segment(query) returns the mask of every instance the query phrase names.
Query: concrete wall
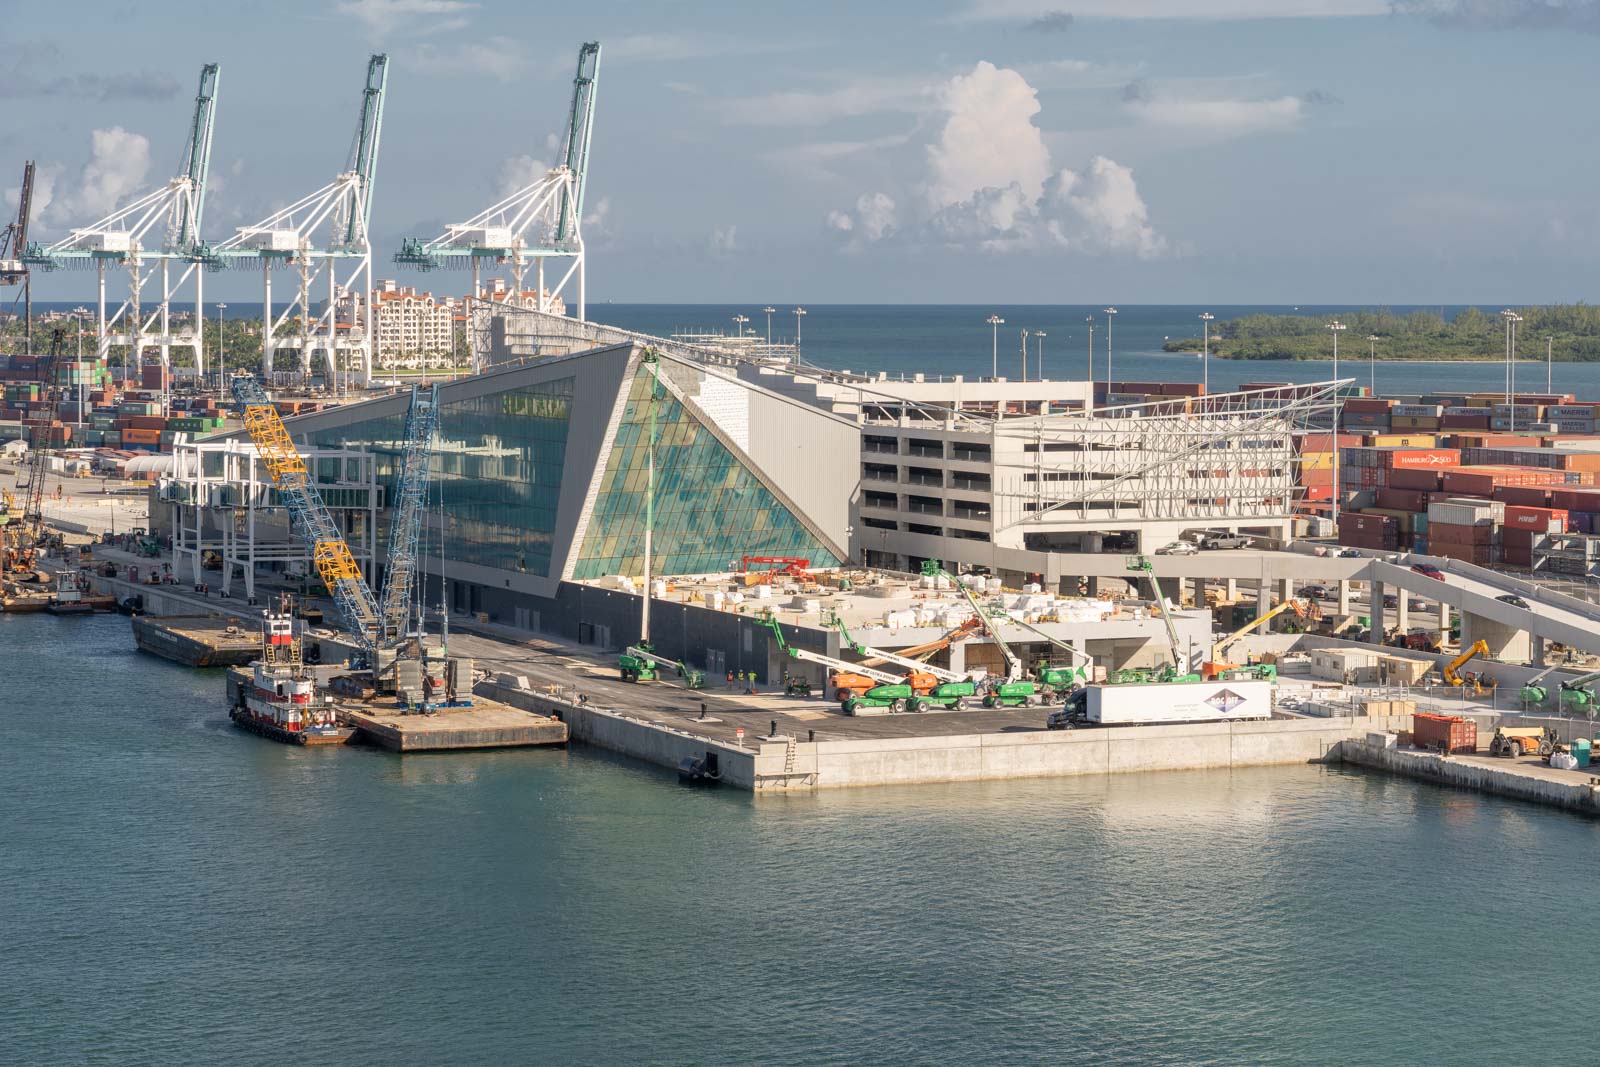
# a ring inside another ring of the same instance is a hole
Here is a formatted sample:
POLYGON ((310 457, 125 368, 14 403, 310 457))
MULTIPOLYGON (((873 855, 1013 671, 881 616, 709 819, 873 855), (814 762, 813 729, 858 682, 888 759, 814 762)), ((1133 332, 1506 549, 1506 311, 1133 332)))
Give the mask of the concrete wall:
POLYGON ((1500 768, 1427 753, 1380 747, 1358 738, 1339 744, 1331 758, 1389 771, 1415 778, 1554 806, 1593 815, 1600 815, 1600 787, 1583 781, 1569 782, 1517 772, 1513 767, 1500 768))
POLYGON ((560 717, 569 727, 571 738, 664 767, 677 768, 683 759, 701 756, 709 751, 718 754, 723 783, 754 791, 755 762, 762 749, 774 749, 781 767, 785 745, 777 744, 742 749, 612 711, 581 706, 551 694, 524 690, 490 681, 477 683, 474 692, 524 710, 560 717))
POLYGON ((796 770, 815 771, 818 788, 1171 770, 1185 770, 1302 763, 1323 759, 1338 742, 1374 730, 1409 729, 1409 716, 1313 720, 1307 719, 1061 731, 978 734, 904 739, 831 741, 797 745, 796 770))

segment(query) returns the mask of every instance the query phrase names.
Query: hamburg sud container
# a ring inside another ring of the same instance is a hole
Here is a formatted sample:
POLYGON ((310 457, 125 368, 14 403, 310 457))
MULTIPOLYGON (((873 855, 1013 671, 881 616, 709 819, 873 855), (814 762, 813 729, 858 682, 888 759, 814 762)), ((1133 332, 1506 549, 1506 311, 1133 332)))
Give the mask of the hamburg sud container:
POLYGON ((1477 751, 1477 725, 1474 719, 1420 712, 1413 715, 1413 739, 1416 746, 1451 753, 1477 751))

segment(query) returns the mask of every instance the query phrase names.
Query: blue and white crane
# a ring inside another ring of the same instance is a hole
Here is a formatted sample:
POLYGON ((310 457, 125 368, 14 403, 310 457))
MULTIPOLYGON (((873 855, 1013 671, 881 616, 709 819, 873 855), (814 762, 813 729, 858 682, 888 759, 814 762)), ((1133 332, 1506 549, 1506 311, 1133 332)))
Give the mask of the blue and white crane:
POLYGON ((576 277, 577 318, 586 318, 586 277, 583 235, 583 204, 592 137, 596 91, 601 48, 599 42, 587 42, 580 48, 561 161, 544 175, 464 222, 448 225, 443 233, 430 240, 406 239, 394 262, 427 271, 443 267, 468 266, 472 273, 472 296, 481 294, 480 272, 483 262, 507 265, 514 279, 516 301, 521 305, 525 278, 530 262, 536 269, 536 310, 549 311, 550 297, 558 295, 576 277), (569 261, 554 289, 546 288, 545 262, 548 258, 569 261))
POLYGON ((66 237, 47 246, 31 243, 21 251, 23 264, 45 271, 93 268, 98 272, 97 358, 105 359, 113 345, 130 347, 133 364, 138 365, 147 346, 158 346, 163 367, 169 367, 173 349, 192 351, 197 373, 203 378, 203 267, 210 265, 210 254, 200 235, 207 188, 219 70, 217 63, 202 68, 180 172, 164 185, 145 194, 89 226, 73 229, 66 237), (129 270, 129 296, 111 316, 107 316, 106 274, 108 266, 129 270), (170 306, 192 281, 193 324, 173 333, 170 306), (159 274, 162 298, 146 316, 143 305, 143 289, 159 274))
POLYGON ((371 55, 361 101, 358 124, 347 167, 333 181, 218 244, 215 255, 234 268, 260 268, 263 276, 263 374, 273 381, 275 352, 297 352, 300 375, 309 375, 313 356, 321 355, 327 365, 329 386, 337 391, 343 359, 343 371, 363 386, 369 385, 372 371, 371 248, 369 226, 389 62, 387 54, 371 55), (294 299, 276 312, 272 300, 272 273, 275 267, 295 267, 299 276, 294 299), (312 288, 326 279, 326 301, 316 313, 312 288), (287 323, 296 323, 296 331, 280 336, 279 330, 287 323))

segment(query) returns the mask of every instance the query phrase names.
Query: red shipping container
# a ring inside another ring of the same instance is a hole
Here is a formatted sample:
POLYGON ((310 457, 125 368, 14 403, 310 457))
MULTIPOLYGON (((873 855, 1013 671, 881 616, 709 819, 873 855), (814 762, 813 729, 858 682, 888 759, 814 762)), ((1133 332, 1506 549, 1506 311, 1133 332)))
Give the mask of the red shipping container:
POLYGON ((1509 505, 1518 505, 1526 507, 1541 508, 1549 505, 1550 489, 1537 486, 1497 486, 1494 491, 1493 499, 1503 501, 1509 505))
POLYGON ((1351 398, 1344 401, 1341 405, 1344 411, 1356 413, 1388 413, 1394 404, 1394 401, 1380 398, 1351 398))
POLYGON ((1389 471, 1389 484, 1391 488, 1417 490, 1429 492, 1438 490, 1440 486, 1441 471, 1437 469, 1416 468, 1410 469, 1402 468, 1389 471))
POLYGON ((1477 722, 1471 718, 1418 712, 1413 715, 1413 740, 1418 747, 1435 750, 1443 749, 1446 753, 1475 752, 1477 747, 1477 722))
POLYGON ((1506 566, 1531 569, 1533 564, 1533 553, 1530 547, 1502 546, 1502 564, 1506 566))
POLYGON ((1328 484, 1305 486, 1301 495, 1302 499, 1306 501, 1331 501, 1333 497, 1333 488, 1331 483, 1328 484))
POLYGON ((1430 544, 1440 546, 1448 544, 1461 546, 1488 545, 1493 541, 1494 527, 1486 523, 1472 525, 1432 522, 1427 525, 1430 544))
POLYGON ((1432 448, 1430 449, 1393 449, 1386 452, 1384 466, 1393 469, 1435 469, 1456 466, 1461 462, 1460 450, 1445 448, 1432 448))
POLYGON ((1506 506, 1505 523, 1507 528, 1516 527, 1529 529, 1538 532, 1564 532, 1567 526, 1568 514, 1565 510, 1510 505, 1506 506))
POLYGON ((1552 488, 1550 494, 1550 506, 1562 510, 1591 512, 1600 511, 1600 490, 1593 490, 1562 488, 1552 488))
POLYGON ((1480 496, 1486 499, 1490 498, 1496 485, 1493 475, 1485 473, 1478 469, 1462 469, 1444 471, 1441 481, 1443 491, 1453 494, 1463 494, 1480 496))
POLYGON ((1419 490, 1398 489, 1390 487, 1378 489, 1376 493, 1376 502, 1378 507, 1413 512, 1424 512, 1426 505, 1425 500, 1426 494, 1419 490))

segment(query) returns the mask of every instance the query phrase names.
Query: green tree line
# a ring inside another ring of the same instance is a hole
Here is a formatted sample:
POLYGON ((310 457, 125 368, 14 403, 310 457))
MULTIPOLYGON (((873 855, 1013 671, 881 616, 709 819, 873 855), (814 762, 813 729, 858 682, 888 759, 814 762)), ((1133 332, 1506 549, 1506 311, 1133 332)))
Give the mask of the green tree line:
MULTIPOLYGON (((1469 307, 1448 320, 1437 312, 1415 311, 1401 315, 1385 309, 1357 311, 1336 316, 1348 328, 1340 334, 1341 355, 1367 356, 1370 336, 1376 336, 1377 358, 1393 360, 1503 360, 1505 353, 1505 324, 1502 316, 1469 307)), ((1212 324, 1209 349, 1220 358, 1254 360, 1314 360, 1331 358, 1333 342, 1328 325, 1334 315, 1254 314, 1212 324)), ((1524 320, 1517 324, 1517 359, 1543 360, 1548 342, 1553 360, 1565 362, 1600 361, 1600 305, 1581 303, 1514 309, 1524 320)), ((1201 351, 1202 337, 1169 340, 1163 349, 1174 352, 1201 351)))

